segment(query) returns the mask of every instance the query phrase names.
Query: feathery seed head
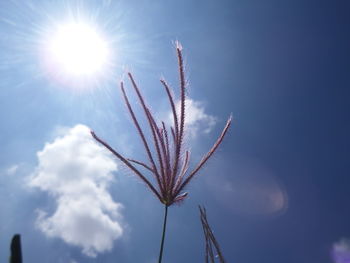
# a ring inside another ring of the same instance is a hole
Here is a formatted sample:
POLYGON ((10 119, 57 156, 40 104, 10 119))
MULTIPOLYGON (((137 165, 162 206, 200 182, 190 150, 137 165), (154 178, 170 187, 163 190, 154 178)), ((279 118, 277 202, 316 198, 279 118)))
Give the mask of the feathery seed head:
POLYGON ((230 116, 221 134, 210 150, 190 173, 188 173, 190 154, 188 150, 184 150, 183 143, 185 124, 185 101, 186 83, 183 64, 182 47, 180 43, 176 41, 176 49, 178 61, 180 85, 180 110, 176 109, 174 97, 167 82, 162 78, 160 81, 166 91, 173 117, 173 126, 169 128, 163 122, 159 125, 150 111, 142 95, 138 86, 131 73, 127 74, 133 88, 144 112, 144 117, 148 124, 151 134, 151 138, 146 138, 145 134, 139 122, 129 101, 129 100, 122 81, 120 86, 124 100, 136 129, 140 137, 148 159, 148 163, 143 162, 125 157, 116 151, 107 143, 102 140, 91 130, 92 137, 103 145, 136 174, 158 198, 164 205, 169 206, 173 204, 182 202, 188 194, 182 192, 187 185, 203 166, 216 150, 221 143, 231 124, 231 118, 230 116), (143 167, 143 168, 153 175, 156 182, 156 186, 135 166, 143 167))

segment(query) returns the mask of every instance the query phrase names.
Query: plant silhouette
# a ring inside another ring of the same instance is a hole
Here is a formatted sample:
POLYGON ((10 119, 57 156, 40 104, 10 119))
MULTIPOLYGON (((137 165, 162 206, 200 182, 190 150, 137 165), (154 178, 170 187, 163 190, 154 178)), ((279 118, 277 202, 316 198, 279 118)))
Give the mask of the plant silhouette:
POLYGON ((21 239, 19 234, 15 234, 12 239, 10 247, 11 252, 10 259, 10 263, 22 263, 22 256, 21 243, 21 239))

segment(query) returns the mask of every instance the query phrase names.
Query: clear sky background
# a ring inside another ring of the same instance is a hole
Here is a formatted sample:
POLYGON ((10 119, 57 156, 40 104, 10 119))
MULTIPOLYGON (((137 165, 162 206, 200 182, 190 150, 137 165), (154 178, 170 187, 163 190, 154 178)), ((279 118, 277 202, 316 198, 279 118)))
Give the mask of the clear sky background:
MULTIPOLYGON (((187 188, 189 195, 184 204, 171 206, 163 262, 204 262, 204 242, 197 205, 201 204, 207 208, 208 218, 228 263, 272 263, 349 262, 350 255, 349 136, 350 5, 348 1, 277 0, 187 1, 33 1, 0 1, 0 262, 8 262, 10 237, 15 233, 21 233, 25 263, 49 262, 58 263, 120 262, 153 263, 157 259, 162 223, 163 207, 141 182, 91 139, 88 130, 92 129, 121 152, 129 156, 146 157, 127 113, 117 85, 127 69, 133 72, 154 113, 165 120, 168 115, 167 98, 159 82, 161 76, 166 77, 177 95, 177 66, 174 41, 182 42, 189 85, 188 92, 189 106, 186 145, 192 149, 192 167, 210 147, 220 132, 231 112, 235 120, 221 147, 195 180, 187 188), (101 77, 89 79, 70 78, 58 75, 43 60, 46 40, 52 37, 54 26, 72 20, 88 21, 107 39, 111 50, 109 67, 101 77)), ((133 104, 138 107, 135 97, 131 96, 133 104)), ((128 81, 127 88, 132 95, 128 81)))

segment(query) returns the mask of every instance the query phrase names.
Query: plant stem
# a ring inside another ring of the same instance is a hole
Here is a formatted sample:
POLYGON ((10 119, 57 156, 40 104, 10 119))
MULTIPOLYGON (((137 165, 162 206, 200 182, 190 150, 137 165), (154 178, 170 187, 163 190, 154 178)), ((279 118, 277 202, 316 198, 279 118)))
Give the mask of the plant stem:
POLYGON ((165 205, 165 211, 164 216, 163 229, 161 243, 159 255, 158 263, 161 263, 162 261, 163 250, 165 237, 166 227, 167 219, 168 207, 169 206, 165 205))

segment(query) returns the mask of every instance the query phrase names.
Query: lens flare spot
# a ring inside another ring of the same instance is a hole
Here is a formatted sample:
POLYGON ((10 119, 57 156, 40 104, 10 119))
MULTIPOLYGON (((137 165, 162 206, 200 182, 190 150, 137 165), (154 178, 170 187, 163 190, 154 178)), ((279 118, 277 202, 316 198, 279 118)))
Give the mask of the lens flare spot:
POLYGON ((282 215, 288 209, 288 195, 283 185, 270 170, 258 161, 252 159, 248 159, 237 156, 232 160, 228 161, 226 164, 220 163, 220 168, 231 172, 227 175, 223 174, 211 177, 207 176, 207 183, 216 200, 227 209, 234 213, 245 217, 256 218, 282 215), (226 165, 230 163, 233 165, 226 165))

